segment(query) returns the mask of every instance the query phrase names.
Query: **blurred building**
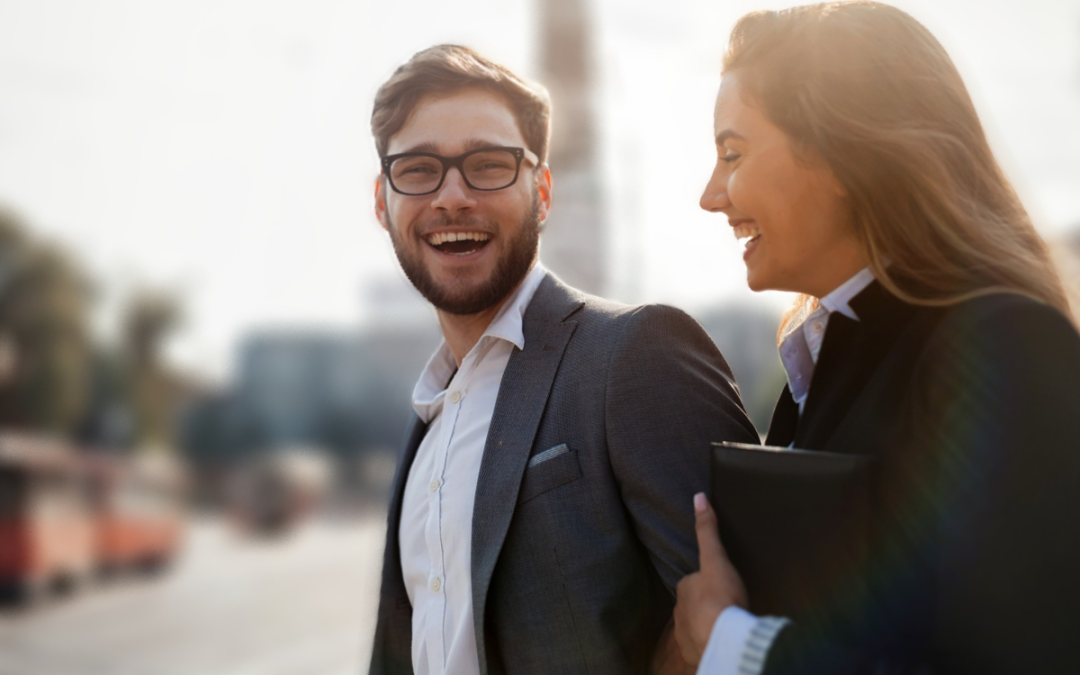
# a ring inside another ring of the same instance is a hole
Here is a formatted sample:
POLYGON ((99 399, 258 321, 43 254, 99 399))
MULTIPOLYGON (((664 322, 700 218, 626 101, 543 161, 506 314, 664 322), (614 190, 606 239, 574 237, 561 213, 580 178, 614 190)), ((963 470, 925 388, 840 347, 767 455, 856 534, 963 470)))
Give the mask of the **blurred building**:
MULTIPOLYGON (((239 366, 236 381, 228 390, 199 398, 188 410, 182 422, 184 446, 190 459, 201 465, 225 466, 286 446, 309 445, 326 449, 341 459, 354 460, 375 452, 396 452, 411 412, 410 398, 415 381, 441 338, 436 321, 412 321, 375 326, 365 331, 335 331, 295 328, 259 331, 250 335, 239 348, 239 366)), ((735 305, 702 311, 696 315, 726 357, 738 381, 747 409, 759 429, 766 429, 774 400, 784 382, 774 343, 768 338, 774 334, 777 318, 772 312, 735 305)))
POLYGON ((378 327, 365 332, 296 329, 263 330, 250 335, 240 347, 237 379, 229 390, 203 399, 189 409, 183 424, 185 444, 190 458, 199 463, 225 464, 288 445, 314 445, 331 451, 345 459, 373 449, 395 449, 411 412, 410 399, 413 384, 439 340, 438 327, 432 322, 425 326, 415 325, 378 327))
POLYGON ((553 128, 549 159, 555 187, 555 200, 541 240, 542 258, 546 266, 566 282, 589 293, 602 294, 607 290, 607 253, 609 249, 602 208, 603 184, 600 177, 596 101, 598 85, 595 75, 591 25, 587 0, 544 0, 540 4, 540 80, 548 88, 553 100, 553 128))
POLYGON ((700 322, 726 359, 737 381, 745 408, 759 433, 767 430, 776 400, 786 381, 774 338, 779 321, 777 314, 766 309, 748 305, 728 305, 705 309, 694 313, 695 318, 700 322))

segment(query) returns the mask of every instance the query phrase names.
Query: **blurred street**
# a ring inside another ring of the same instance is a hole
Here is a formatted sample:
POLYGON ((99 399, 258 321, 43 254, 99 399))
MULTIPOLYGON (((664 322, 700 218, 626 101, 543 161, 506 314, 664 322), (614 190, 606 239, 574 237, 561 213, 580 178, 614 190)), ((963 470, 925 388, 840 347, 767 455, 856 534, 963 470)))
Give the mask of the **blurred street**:
POLYGON ((43 604, 30 610, 0 612, 0 675, 352 675, 366 669, 373 630, 385 523, 382 514, 375 513, 358 520, 336 522, 316 520, 277 540, 259 540, 238 536, 222 521, 194 520, 184 553, 173 569, 156 579, 125 579, 82 587, 75 597, 43 604))

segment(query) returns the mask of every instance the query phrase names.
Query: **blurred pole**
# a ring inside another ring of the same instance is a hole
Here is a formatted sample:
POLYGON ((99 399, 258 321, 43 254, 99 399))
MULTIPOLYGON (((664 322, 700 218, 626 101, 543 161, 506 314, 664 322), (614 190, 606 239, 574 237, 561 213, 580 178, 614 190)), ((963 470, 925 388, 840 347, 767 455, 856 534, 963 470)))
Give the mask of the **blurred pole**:
POLYGON ((606 229, 602 213, 602 182, 600 178, 596 126, 594 64, 592 49, 592 30, 587 0, 538 0, 540 27, 539 53, 541 82, 549 89, 553 100, 553 130, 549 161, 553 176, 554 202, 542 239, 542 257, 546 266, 568 283, 589 293, 600 294, 607 290, 607 252, 606 229))

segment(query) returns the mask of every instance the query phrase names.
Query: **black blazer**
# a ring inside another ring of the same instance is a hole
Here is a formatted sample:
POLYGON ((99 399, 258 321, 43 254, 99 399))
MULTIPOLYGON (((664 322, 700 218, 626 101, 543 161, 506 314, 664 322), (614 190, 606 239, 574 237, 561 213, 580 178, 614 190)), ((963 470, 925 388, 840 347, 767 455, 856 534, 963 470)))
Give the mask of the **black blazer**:
POLYGON ((765 662, 766 675, 817 673, 1080 673, 1080 408, 1080 335, 1058 310, 1019 295, 999 294, 971 300, 948 308, 915 307, 901 301, 875 282, 851 301, 859 322, 834 312, 830 319, 802 417, 786 388, 776 406, 767 444, 876 456, 871 558, 849 581, 781 631, 765 662))

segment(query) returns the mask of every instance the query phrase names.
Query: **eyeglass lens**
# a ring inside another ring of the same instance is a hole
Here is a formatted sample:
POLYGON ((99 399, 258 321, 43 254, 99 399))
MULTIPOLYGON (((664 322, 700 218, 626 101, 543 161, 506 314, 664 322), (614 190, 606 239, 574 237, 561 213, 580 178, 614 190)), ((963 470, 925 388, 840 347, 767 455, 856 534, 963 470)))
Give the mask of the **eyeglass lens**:
MULTIPOLYGON (((518 160, 512 152, 505 150, 485 150, 467 155, 461 163, 464 178, 471 187, 482 190, 495 190, 507 187, 514 183, 518 168, 518 160)), ((444 165, 438 158, 424 155, 411 155, 397 158, 390 166, 390 177, 395 187, 400 191, 407 194, 421 194, 434 191, 443 179, 444 165)))

